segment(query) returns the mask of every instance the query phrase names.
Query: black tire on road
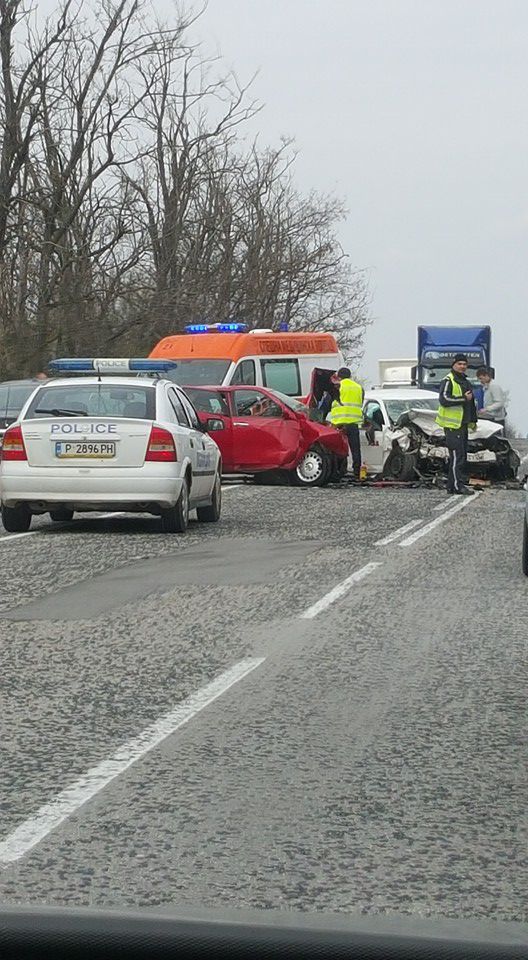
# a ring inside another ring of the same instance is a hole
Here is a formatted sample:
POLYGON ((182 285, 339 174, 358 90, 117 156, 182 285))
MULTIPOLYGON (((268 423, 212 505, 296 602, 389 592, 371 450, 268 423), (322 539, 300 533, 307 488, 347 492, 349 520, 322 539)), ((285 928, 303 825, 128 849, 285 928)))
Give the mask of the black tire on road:
POLYGON ((74 515, 74 511, 66 509, 55 509, 50 511, 50 517, 52 521, 59 522, 64 522, 71 521, 74 515))
POLYGON ((400 481, 409 481, 415 479, 418 456, 416 452, 407 453, 399 449, 393 449, 390 453, 385 463, 383 470, 383 477, 400 481))
POLYGON ((161 515, 161 530, 165 533, 183 533, 187 530, 189 522, 189 484, 186 477, 183 482, 181 492, 177 502, 174 507, 162 510, 161 515))
POLYGON ((348 460, 346 457, 335 457, 333 462, 331 475, 330 482, 337 482, 344 478, 347 474, 348 460))
POLYGON ((220 520, 222 499, 221 474, 217 472, 213 488, 211 505, 197 508, 197 517, 200 522, 217 522, 220 520))
POLYGON ((32 516, 30 510, 24 505, 20 505, 15 507, 2 506, 1 511, 2 524, 7 532, 14 533, 27 532, 30 528, 32 516))
POLYGON ((524 520, 523 529, 523 537, 522 560, 522 569, 525 576, 528 576, 528 524, 525 516, 524 520))
POLYGON ((329 482, 332 470, 332 460, 330 455, 320 447, 314 446, 308 450, 293 472, 297 485, 306 487, 321 486, 329 482))

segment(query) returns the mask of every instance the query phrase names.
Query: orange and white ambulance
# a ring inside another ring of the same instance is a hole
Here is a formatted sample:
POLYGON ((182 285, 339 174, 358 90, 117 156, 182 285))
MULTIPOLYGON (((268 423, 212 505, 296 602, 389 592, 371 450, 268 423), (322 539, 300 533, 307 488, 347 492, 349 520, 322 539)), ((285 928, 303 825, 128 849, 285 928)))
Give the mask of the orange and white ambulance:
POLYGON ((186 327, 184 332, 165 337, 151 350, 150 357, 174 360, 178 365, 170 375, 181 386, 220 385, 251 385, 271 388, 293 397, 305 397, 310 390, 312 372, 315 367, 334 370, 345 364, 334 334, 321 332, 274 332, 269 329, 248 329, 244 323, 219 323, 215 324, 193 324, 186 327))

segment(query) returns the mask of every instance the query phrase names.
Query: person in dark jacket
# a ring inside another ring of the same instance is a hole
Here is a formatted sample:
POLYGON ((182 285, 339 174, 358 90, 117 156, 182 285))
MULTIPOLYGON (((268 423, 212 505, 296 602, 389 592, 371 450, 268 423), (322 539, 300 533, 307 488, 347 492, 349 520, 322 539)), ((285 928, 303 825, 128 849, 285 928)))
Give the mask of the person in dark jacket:
POLYGON ((477 425, 477 411, 472 386, 467 376, 468 361, 464 354, 457 354, 453 361, 451 371, 440 385, 439 400, 439 409, 436 422, 444 429, 449 455, 447 491, 451 494, 471 495, 474 491, 466 486, 468 429, 477 425))

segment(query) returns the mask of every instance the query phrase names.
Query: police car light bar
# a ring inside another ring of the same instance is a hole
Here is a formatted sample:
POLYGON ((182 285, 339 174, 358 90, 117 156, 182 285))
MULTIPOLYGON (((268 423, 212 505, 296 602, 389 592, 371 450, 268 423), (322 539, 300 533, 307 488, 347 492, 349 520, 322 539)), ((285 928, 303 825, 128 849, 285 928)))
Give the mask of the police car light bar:
POLYGON ((206 324, 190 324, 185 327, 185 332, 191 334, 212 332, 213 333, 224 332, 235 333, 248 332, 248 324, 241 322, 224 322, 226 323, 206 324))
POLYGON ((131 373, 161 373, 170 371, 177 367, 177 361, 161 359, 90 358, 77 358, 73 359, 63 358, 50 361, 48 365, 50 370, 55 373, 90 373, 116 375, 131 373))

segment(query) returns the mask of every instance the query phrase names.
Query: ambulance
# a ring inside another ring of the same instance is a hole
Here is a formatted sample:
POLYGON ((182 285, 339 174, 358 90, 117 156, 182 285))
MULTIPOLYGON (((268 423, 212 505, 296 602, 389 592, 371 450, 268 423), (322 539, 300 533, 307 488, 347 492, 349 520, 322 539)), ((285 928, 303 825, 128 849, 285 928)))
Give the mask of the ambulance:
POLYGON ((178 364, 169 376, 181 386, 210 386, 243 385, 267 387, 292 397, 301 398, 309 394, 313 368, 336 369, 345 364, 334 334, 322 332, 274 332, 270 329, 249 329, 245 323, 189 324, 182 333, 165 337, 157 343, 150 354, 150 358, 174 360, 178 364))

